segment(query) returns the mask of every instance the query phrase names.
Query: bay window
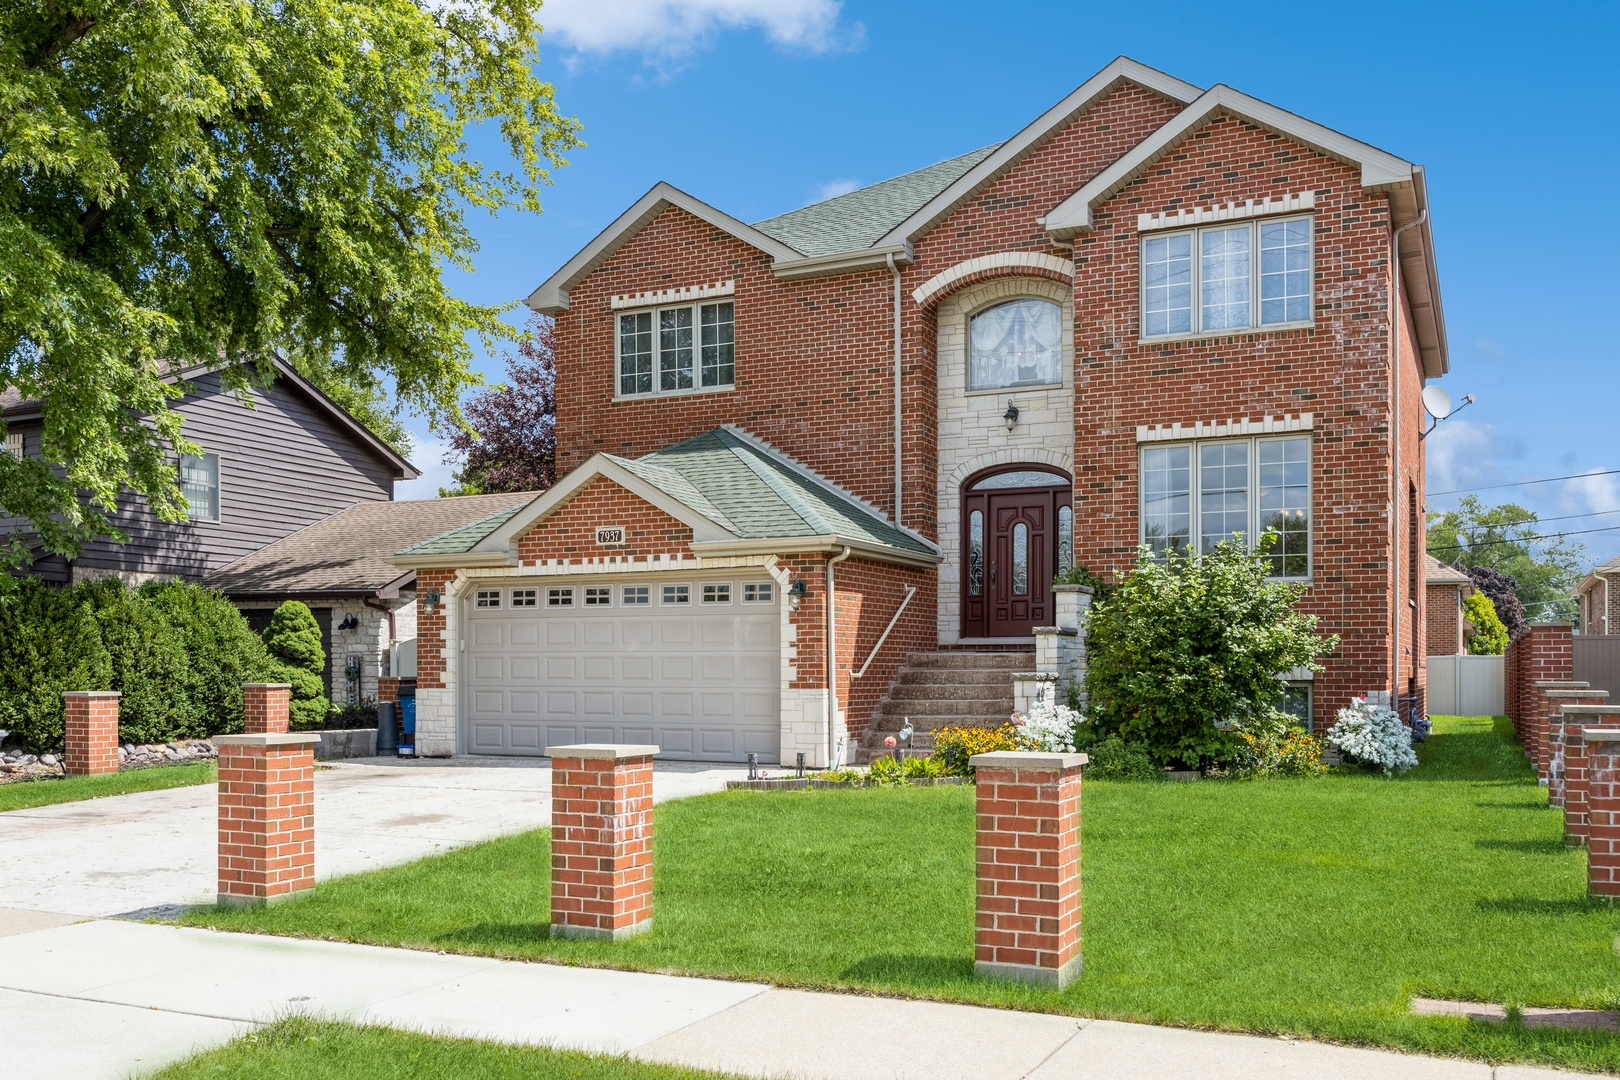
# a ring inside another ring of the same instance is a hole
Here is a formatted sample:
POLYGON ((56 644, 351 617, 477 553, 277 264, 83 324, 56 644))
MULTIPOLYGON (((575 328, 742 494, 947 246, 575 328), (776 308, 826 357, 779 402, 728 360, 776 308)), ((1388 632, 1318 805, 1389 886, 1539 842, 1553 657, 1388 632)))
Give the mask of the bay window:
POLYGON ((1302 217, 1277 220, 1263 219, 1172 233, 1147 233, 1141 239, 1141 336, 1145 338, 1225 334, 1248 329, 1310 325, 1312 318, 1312 218, 1302 217))
POLYGON ((726 389, 734 386, 734 304, 729 301, 621 313, 618 317, 618 396, 622 397, 726 389))
POLYGON ((1268 529, 1278 535, 1263 557, 1273 578, 1304 578, 1310 575, 1310 440, 1306 438, 1253 438, 1143 446, 1140 464, 1140 539, 1156 553, 1189 554, 1195 541, 1200 554, 1210 552, 1217 543, 1239 537, 1253 548, 1268 529))

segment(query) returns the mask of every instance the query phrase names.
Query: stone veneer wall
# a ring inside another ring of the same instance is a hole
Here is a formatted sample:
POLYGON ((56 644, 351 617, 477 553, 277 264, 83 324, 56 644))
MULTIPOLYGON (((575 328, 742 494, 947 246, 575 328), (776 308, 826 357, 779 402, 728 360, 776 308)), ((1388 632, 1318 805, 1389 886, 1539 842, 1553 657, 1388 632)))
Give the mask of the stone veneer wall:
MULTIPOLYGON (((356 654, 361 655, 360 702, 377 701, 379 676, 393 674, 389 668, 390 644, 416 637, 416 607, 413 593, 406 592, 395 598, 376 602, 391 606, 394 614, 394 632, 391 640, 387 614, 356 599, 302 599, 311 607, 329 607, 332 612, 332 639, 329 645, 333 667, 331 683, 335 703, 341 706, 348 701, 345 668, 347 657, 356 654), (360 623, 355 630, 338 630, 341 624, 351 613, 360 623)), ((280 602, 243 600, 236 605, 241 610, 274 610, 280 602)))

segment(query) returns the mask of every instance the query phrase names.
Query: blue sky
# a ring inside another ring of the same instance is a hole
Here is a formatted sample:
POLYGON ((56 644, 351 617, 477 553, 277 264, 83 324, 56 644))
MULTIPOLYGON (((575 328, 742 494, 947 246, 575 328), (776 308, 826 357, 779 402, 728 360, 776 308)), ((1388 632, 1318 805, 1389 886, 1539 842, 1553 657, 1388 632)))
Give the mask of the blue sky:
MULTIPOLYGON (((553 0, 544 8, 541 75, 555 84, 560 108, 582 120, 586 142, 544 195, 544 214, 471 218, 481 244, 476 273, 452 278, 455 292, 483 303, 523 297, 658 179, 669 182, 749 222, 1006 138, 1121 52, 1202 86, 1223 82, 1427 166, 1452 361, 1447 390, 1478 395, 1478 403, 1442 426, 1429 442, 1431 492, 1620 467, 1614 317, 1620 223, 1620 98, 1607 53, 1620 38, 1620 7, 1605 5, 1407 5, 1391 9, 1282 6, 894 3, 824 0, 553 0)), ((1549 517, 1620 510, 1620 475, 1480 493, 1493 502, 1512 497, 1549 517)), ((447 476, 438 445, 414 422, 423 437, 412 458, 429 474, 400 497, 429 496, 447 476)), ((1597 560, 1620 552, 1619 530, 1577 537, 1597 560)), ((1570 531, 1620 525, 1619 512, 1557 522, 1570 531)), ((499 143, 480 131, 471 143, 486 160, 502 157, 499 143)), ((483 366, 491 382, 501 378, 500 358, 483 366)), ((1455 505, 1456 496, 1434 496, 1430 509, 1455 505)))

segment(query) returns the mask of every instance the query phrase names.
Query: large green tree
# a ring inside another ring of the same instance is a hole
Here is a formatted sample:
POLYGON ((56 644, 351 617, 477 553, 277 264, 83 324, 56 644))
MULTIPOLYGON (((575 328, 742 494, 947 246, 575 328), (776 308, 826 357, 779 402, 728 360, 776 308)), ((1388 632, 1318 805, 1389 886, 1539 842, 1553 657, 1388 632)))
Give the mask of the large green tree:
POLYGON ((1427 551, 1436 558, 1451 565, 1488 567, 1514 579, 1515 592, 1532 621, 1573 618, 1572 592, 1580 577, 1585 560, 1584 547, 1540 525, 1536 513, 1513 503, 1487 507, 1477 496, 1467 495, 1457 509, 1427 514, 1427 551))
POLYGON ((389 399, 438 422, 476 379, 470 367, 474 346, 517 337, 496 308, 449 296, 440 274, 446 266, 469 270, 476 245, 463 219, 468 209, 539 211, 538 192, 577 140, 578 122, 557 112, 551 86, 536 79, 539 0, 0 0, 0 387, 45 403, 44 457, 19 461, 0 454, 0 513, 31 520, 49 548, 71 555, 86 537, 111 531, 107 517, 122 489, 140 493, 163 518, 183 516, 174 453, 192 450, 169 403, 184 390, 162 376, 200 363, 218 369, 236 392, 271 376, 267 358, 277 353, 386 435, 402 434, 389 399), (469 156, 469 128, 486 122, 497 128, 512 159, 496 169, 469 156))

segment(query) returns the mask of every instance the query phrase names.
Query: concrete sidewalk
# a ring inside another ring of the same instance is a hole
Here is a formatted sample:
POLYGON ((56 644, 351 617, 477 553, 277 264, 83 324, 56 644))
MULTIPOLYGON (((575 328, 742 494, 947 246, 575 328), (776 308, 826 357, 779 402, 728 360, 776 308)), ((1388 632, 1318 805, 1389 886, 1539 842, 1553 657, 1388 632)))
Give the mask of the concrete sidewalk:
MULTIPOLYGON (((0 813, 0 906, 90 916, 164 912, 183 906, 214 903, 217 887, 216 791, 211 784, 75 802, 0 813)), ((316 771, 317 880, 403 863, 483 840, 549 825, 551 777, 548 759, 475 758, 402 760, 377 758, 329 762, 316 771)), ((655 802, 723 790, 725 781, 747 775, 744 767, 660 761, 654 771, 655 802)))
POLYGON ((266 1020, 295 1011, 452 1035, 603 1051, 754 1076, 836 1080, 1156 1080, 1163 1077, 1259 1080, 1544 1080, 1580 1074, 1471 1063, 1297 1041, 1200 1032, 943 1004, 774 989, 756 984, 536 964, 108 921, 55 925, 50 917, 1 912, 0 1013, 21 1037, 8 1041, 3 1062, 9 1080, 112 1080, 153 1069, 228 1039, 266 1020))

